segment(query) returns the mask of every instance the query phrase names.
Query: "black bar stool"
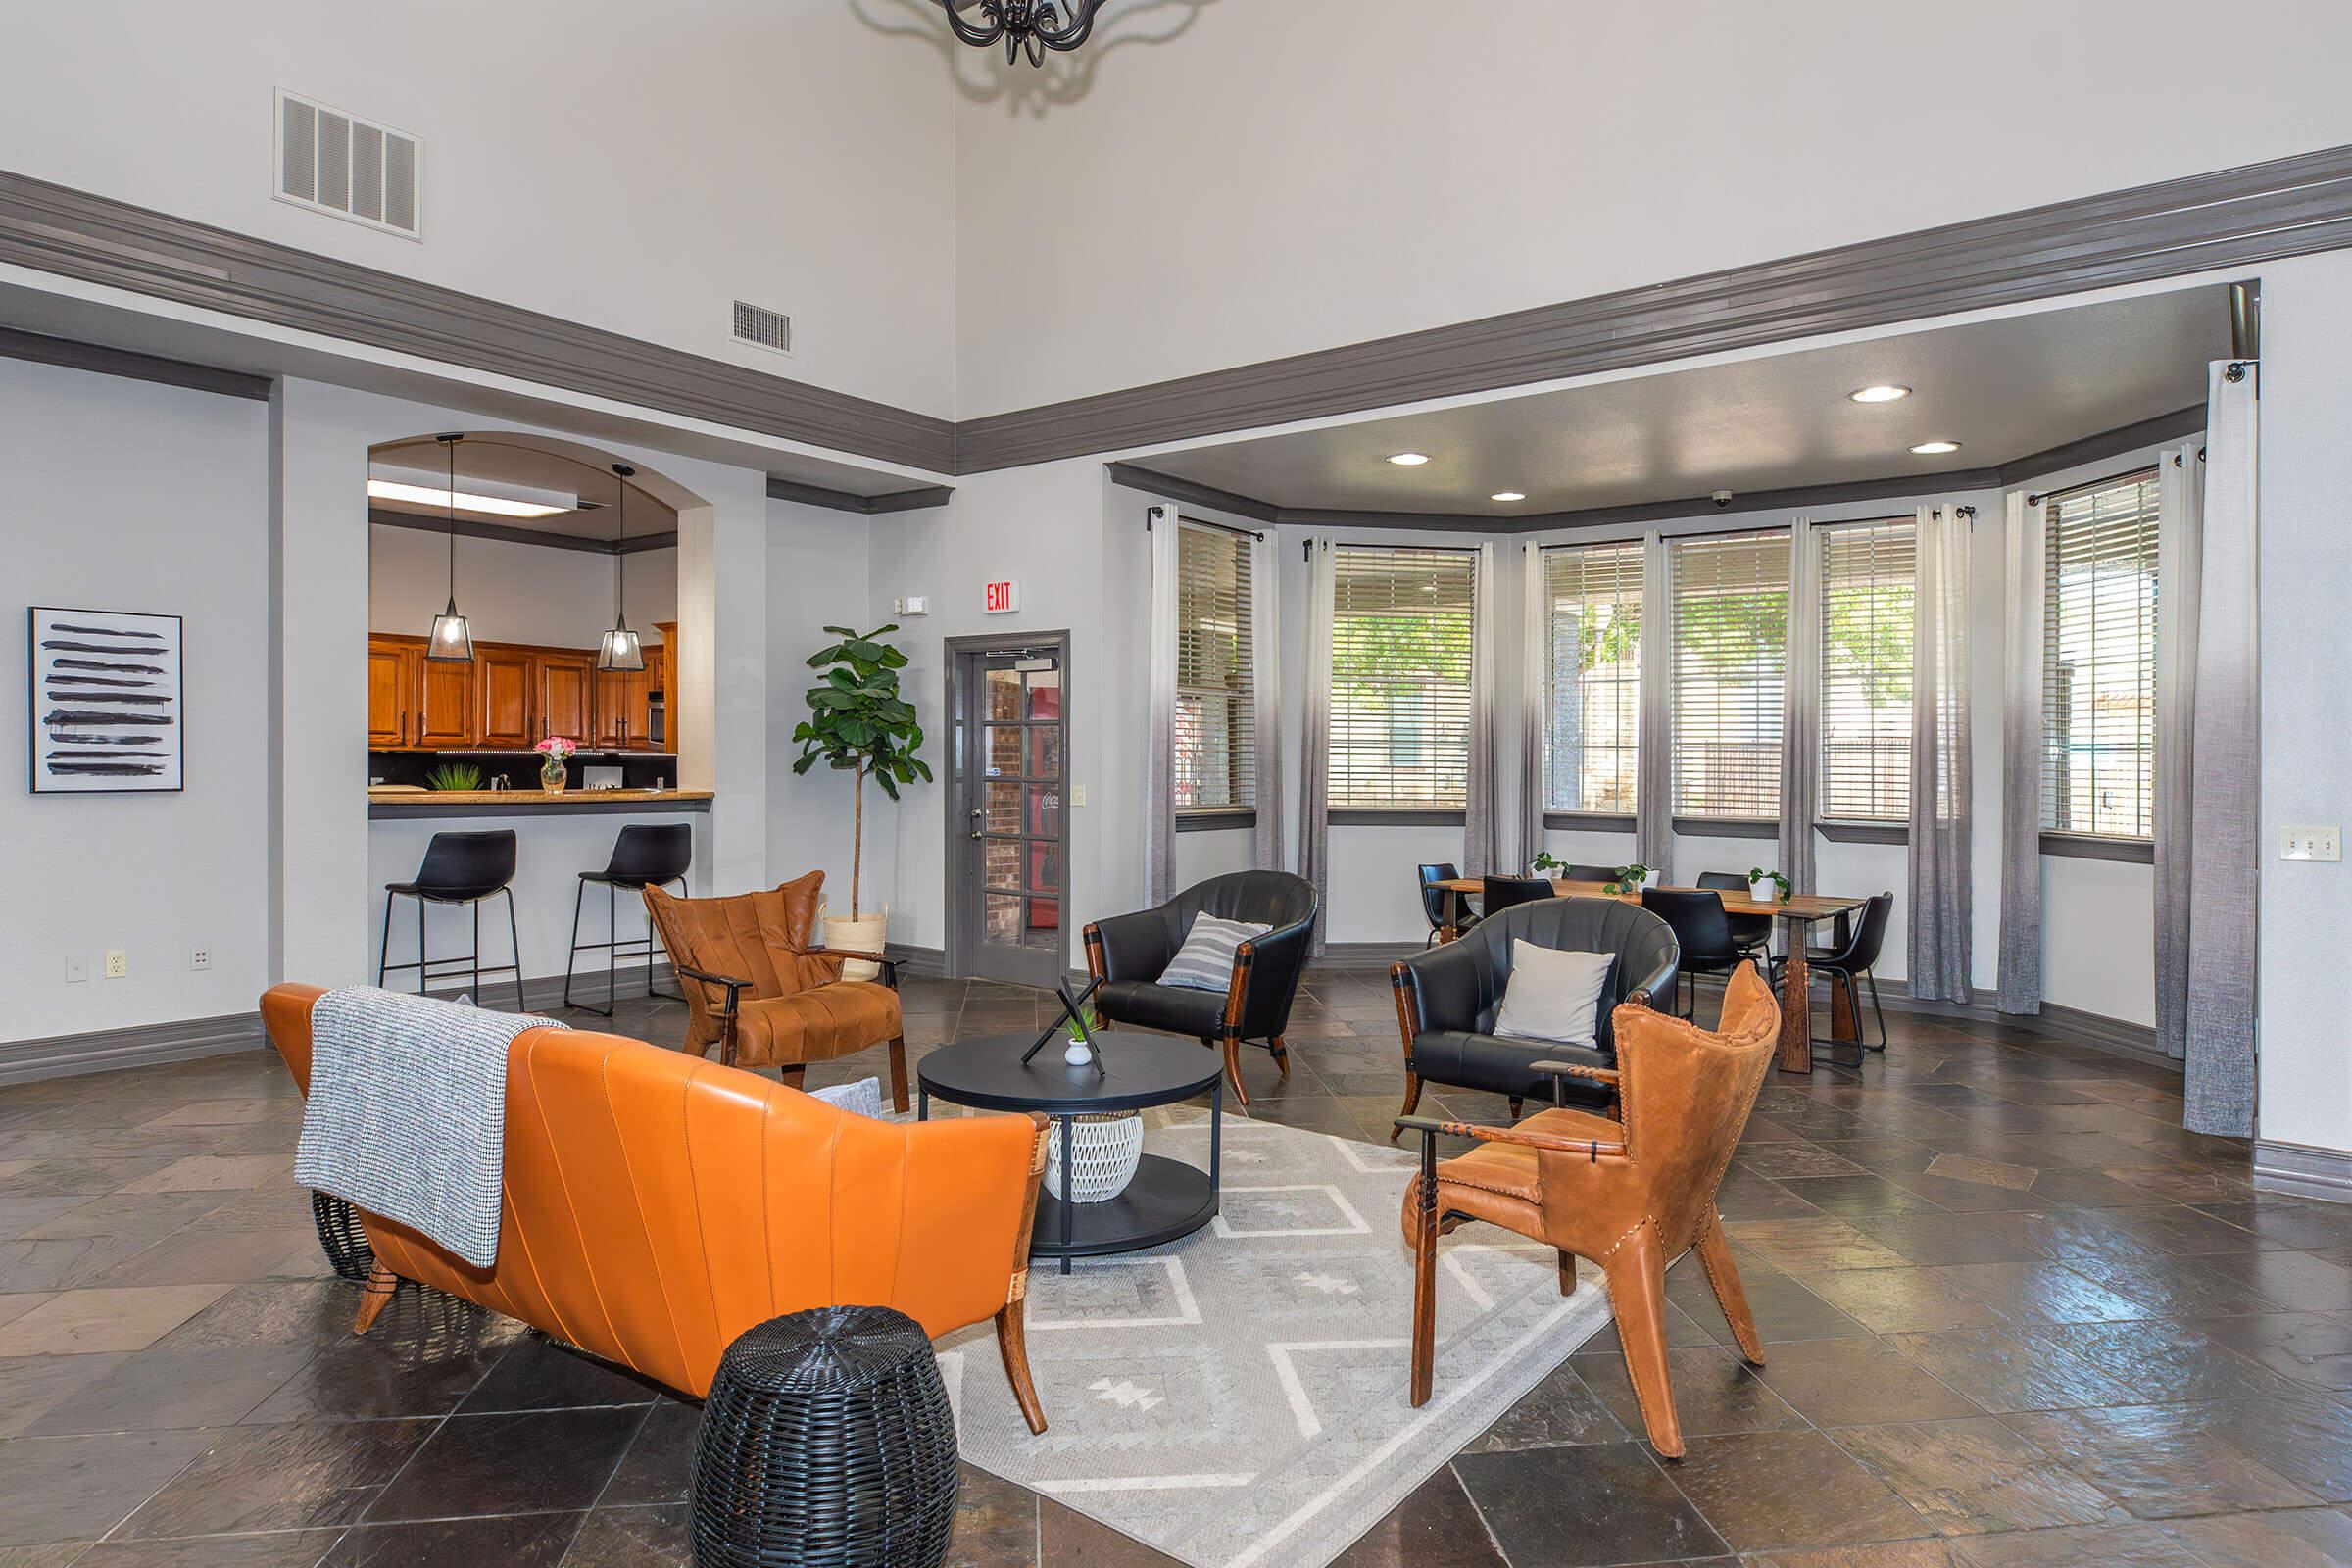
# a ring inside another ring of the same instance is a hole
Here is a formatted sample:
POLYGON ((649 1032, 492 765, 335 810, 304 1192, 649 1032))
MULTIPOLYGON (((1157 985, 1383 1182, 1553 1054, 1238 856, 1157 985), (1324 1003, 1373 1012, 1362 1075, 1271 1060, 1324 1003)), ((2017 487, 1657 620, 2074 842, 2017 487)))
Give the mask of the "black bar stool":
POLYGON ((653 953, 658 943, 649 919, 646 937, 625 942, 617 940, 616 890, 624 888, 641 893, 649 885, 678 884, 681 895, 686 894, 685 876, 691 862, 692 825, 680 824, 628 824, 620 828, 609 865, 604 870, 579 872, 564 1000, 566 1007, 572 1006, 572 973, 579 951, 608 951, 608 1004, 603 1009, 577 1004, 610 1018, 614 1012, 617 963, 625 956, 643 956, 646 962, 648 995, 686 1000, 678 993, 660 993, 653 984, 653 953), (581 944, 577 935, 585 887, 594 882, 608 888, 608 941, 581 944))
POLYGON ((431 980, 469 971, 472 978, 471 996, 478 1005, 482 974, 513 973, 520 1011, 527 1011, 520 975, 519 952, 511 883, 517 865, 517 838, 513 829, 434 833, 416 877, 410 882, 388 884, 383 944, 379 953, 378 987, 390 970, 418 969, 418 993, 427 992, 431 980), (429 904, 465 904, 472 906, 472 953, 462 957, 429 960, 425 941, 425 906, 429 904), (508 903, 513 964, 485 966, 481 963, 479 904, 489 897, 504 893, 508 903), (393 900, 403 895, 418 900, 419 959, 392 966, 387 963, 393 900))

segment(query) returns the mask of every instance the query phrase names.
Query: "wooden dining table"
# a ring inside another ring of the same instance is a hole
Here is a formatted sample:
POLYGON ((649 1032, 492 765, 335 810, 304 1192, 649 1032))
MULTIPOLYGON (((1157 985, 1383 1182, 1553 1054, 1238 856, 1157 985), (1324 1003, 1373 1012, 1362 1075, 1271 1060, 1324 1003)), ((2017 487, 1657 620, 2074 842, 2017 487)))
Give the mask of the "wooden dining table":
MULTIPOLYGON (((1786 926, 1787 955, 1781 991, 1782 1020, 1777 1065, 1784 1071, 1809 1074, 1813 1069, 1810 1001, 1810 970, 1805 956, 1811 926, 1824 921, 1841 921, 1867 905, 1868 897, 1816 894, 1795 895, 1785 901, 1733 890, 1711 889, 1674 889, 1716 893, 1729 915, 1768 917, 1786 926)), ((1481 878, 1456 878, 1433 884, 1448 894, 1446 922, 1440 929, 1440 941, 1454 940, 1466 899, 1483 893, 1481 878)), ((1836 1042, 1860 1044, 1861 1034, 1850 989, 1832 985, 1831 1037, 1836 1042)), ((1552 879, 1554 897, 1605 897, 1640 905, 1640 893, 1612 893, 1607 882, 1552 879)))

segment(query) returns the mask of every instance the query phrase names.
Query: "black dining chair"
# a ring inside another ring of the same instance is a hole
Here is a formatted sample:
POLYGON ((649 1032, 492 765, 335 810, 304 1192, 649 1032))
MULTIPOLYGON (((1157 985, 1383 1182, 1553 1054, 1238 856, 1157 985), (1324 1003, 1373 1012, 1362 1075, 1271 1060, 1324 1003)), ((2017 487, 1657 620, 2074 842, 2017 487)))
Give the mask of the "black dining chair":
POLYGON ((1676 938, 1680 953, 1677 1003, 1688 997, 1677 1015, 1694 1019, 1696 994, 1695 973, 1728 973, 1749 958, 1734 938, 1729 916, 1717 892, 1681 889, 1644 888, 1641 895, 1642 907, 1665 921, 1676 938))
POLYGON ((686 823, 622 825, 606 869, 580 872, 575 890, 575 906, 564 996, 564 1004, 613 1017, 617 969, 622 957, 645 957, 647 994, 686 1001, 682 994, 660 992, 653 983, 654 951, 658 944, 650 916, 645 937, 623 941, 617 937, 617 891, 626 889, 641 898, 646 886, 677 884, 682 898, 687 893, 686 874, 692 860, 692 826, 686 823), (572 1000, 573 973, 578 952, 603 950, 608 953, 608 1000, 603 1009, 572 1000), (608 887, 608 940, 582 943, 578 936, 585 888, 593 883, 608 887))
POLYGON ((1504 909, 1520 905, 1555 897, 1550 878, 1519 878, 1489 875, 1482 878, 1482 918, 1491 918, 1504 909))
POLYGON ((1864 1039, 1854 1042, 1815 1039, 1815 1045, 1860 1045, 1864 1051, 1885 1052, 1888 1040, 1875 976, 1875 965, 1883 949, 1894 900, 1891 890, 1871 897, 1866 903, 1860 918, 1841 947, 1806 950, 1806 960, 1811 969, 1828 977, 1833 988, 1842 983, 1859 1033, 1860 1004, 1859 980, 1867 980, 1879 1036, 1875 1045, 1864 1039))
POLYGON ((434 833, 416 878, 387 885, 385 922, 376 982, 380 989, 388 971, 417 969, 419 995, 428 991, 431 980, 453 978, 461 972, 471 973, 470 999, 481 1004, 481 976, 509 971, 514 977, 518 1011, 527 1011, 520 975, 519 952, 511 883, 517 866, 517 836, 512 829, 434 833), (472 907, 472 951, 465 956, 429 960, 425 939, 425 906, 430 904, 466 904, 472 907), (507 900, 514 963, 486 966, 481 963, 479 907, 482 901, 503 893, 507 900), (387 962, 394 899, 405 896, 418 900, 418 960, 392 966, 387 962))
MULTIPOLYGON (((1761 956, 1769 946, 1774 922, 1772 917, 1763 915, 1728 915, 1735 943, 1753 956, 1761 956)), ((1748 894, 1752 885, 1745 875, 1734 872, 1705 872, 1698 875, 1695 885, 1700 888, 1748 894)))
POLYGON ((1572 863, 1565 868, 1562 879, 1572 881, 1596 882, 1608 882, 1616 880, 1619 868, 1615 866, 1581 863, 1572 863))
POLYGON ((1480 916, 1467 910, 1462 905, 1463 895, 1440 885, 1460 878, 1457 866, 1450 862, 1421 863, 1417 868, 1419 892, 1429 928, 1424 950, 1436 944, 1448 925, 1459 935, 1477 923, 1480 916))

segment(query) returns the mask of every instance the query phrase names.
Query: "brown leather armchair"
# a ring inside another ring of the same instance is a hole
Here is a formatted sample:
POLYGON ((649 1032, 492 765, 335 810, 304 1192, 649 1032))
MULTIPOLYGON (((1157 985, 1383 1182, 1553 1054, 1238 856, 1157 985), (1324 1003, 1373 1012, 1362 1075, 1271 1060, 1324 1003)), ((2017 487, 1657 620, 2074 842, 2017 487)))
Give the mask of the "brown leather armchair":
POLYGON ((1634 1003, 1614 1011, 1617 1066, 1539 1061, 1535 1069, 1616 1089, 1621 1120, 1575 1108, 1549 1108, 1506 1129, 1404 1116, 1398 1124, 1422 1132, 1422 1172, 1406 1189, 1402 1223, 1416 1259, 1410 1402, 1417 1407, 1430 1397, 1435 1332, 1435 1261, 1439 1235, 1469 1219, 1488 1221, 1558 1249, 1561 1293, 1573 1292, 1577 1256, 1593 1261, 1604 1271, 1631 1382, 1655 1448, 1669 1458, 1685 1453, 1666 1358, 1664 1274, 1668 1265, 1693 1246, 1741 1351, 1751 1364, 1763 1365, 1764 1353, 1715 1203, 1716 1191, 1773 1058, 1780 1022, 1778 1003, 1751 963, 1743 963, 1729 981, 1720 1023, 1714 1033, 1634 1003), (1434 1141, 1441 1132, 1479 1140, 1470 1152, 1440 1162, 1434 1141))
POLYGON ((815 870, 769 891, 708 899, 680 899, 654 885, 644 889, 645 902, 690 1005, 690 1021, 683 1049, 701 1056, 715 1043, 725 1065, 779 1068, 784 1081, 798 1088, 807 1064, 850 1054, 888 1042, 895 1108, 905 1112, 909 1104, 902 1020, 894 961, 881 955, 810 947, 824 873, 815 870), (865 959, 881 965, 883 982, 844 980, 843 967, 848 959, 865 959))
MULTIPOLYGON (((1046 1430, 1026 1357, 1023 1317, 1030 1235, 1047 1148, 1043 1116, 978 1116, 891 1124, 843 1111, 762 1078, 633 1040, 588 1031, 531 1028, 516 1035, 508 1053, 504 1201, 496 1265, 484 1270, 455 1256, 414 1229, 360 1211, 376 1261, 353 1329, 366 1334, 401 1280, 413 1280, 509 1316, 692 1396, 706 1396, 723 1349, 747 1330, 776 1316, 824 1305, 876 1304, 904 1311, 933 1337, 993 1319, 1011 1387, 1033 1433, 1046 1430)), ((307 1095, 316 987, 278 985, 261 999, 268 1033, 307 1095)))

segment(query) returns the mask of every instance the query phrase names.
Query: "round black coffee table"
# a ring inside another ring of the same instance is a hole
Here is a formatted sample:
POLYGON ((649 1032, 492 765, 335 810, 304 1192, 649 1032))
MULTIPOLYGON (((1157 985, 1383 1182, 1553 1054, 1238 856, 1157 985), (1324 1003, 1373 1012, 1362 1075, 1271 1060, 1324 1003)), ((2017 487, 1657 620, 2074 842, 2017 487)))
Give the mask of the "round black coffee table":
POLYGON ((1021 1058, 1037 1038, 1033 1032, 981 1037, 936 1050, 920 1061, 918 1116, 927 1118, 932 1097, 976 1109, 1044 1113, 1055 1119, 1066 1191, 1071 1170, 1072 1117, 1178 1103, 1206 1090, 1211 1096, 1209 1169, 1205 1172, 1185 1162, 1145 1152, 1128 1187, 1107 1201, 1075 1204, 1040 1190, 1031 1254, 1059 1258, 1065 1274, 1073 1257, 1135 1250, 1171 1241, 1204 1226, 1217 1213, 1220 1193, 1222 1068, 1217 1054, 1192 1041, 1151 1034, 1098 1030, 1092 1034, 1103 1070, 1065 1064, 1061 1039, 1050 1040, 1026 1065, 1021 1058))

